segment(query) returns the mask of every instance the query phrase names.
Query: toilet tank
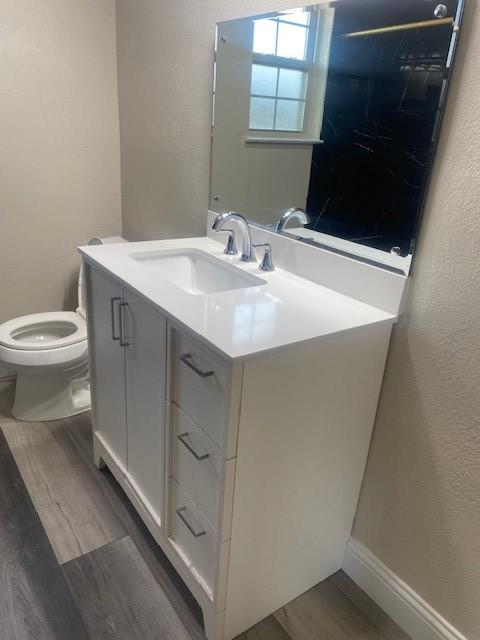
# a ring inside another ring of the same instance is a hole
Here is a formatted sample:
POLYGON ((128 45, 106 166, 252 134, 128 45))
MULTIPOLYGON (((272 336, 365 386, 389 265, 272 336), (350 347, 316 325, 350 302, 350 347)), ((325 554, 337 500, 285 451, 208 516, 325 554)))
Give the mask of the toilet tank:
MULTIPOLYGON (((78 305, 76 312, 86 320, 86 298, 85 283, 84 266, 82 261, 79 273, 78 282, 78 305)), ((102 237, 94 236, 88 243, 88 245, 95 245, 112 244, 129 242, 121 236, 102 237)))

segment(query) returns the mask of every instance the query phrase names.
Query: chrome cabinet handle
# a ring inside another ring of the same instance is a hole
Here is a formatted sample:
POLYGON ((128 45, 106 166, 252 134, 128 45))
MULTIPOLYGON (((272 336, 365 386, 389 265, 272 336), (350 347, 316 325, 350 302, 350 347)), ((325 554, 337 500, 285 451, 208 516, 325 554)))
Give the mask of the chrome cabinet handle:
POLYGON ((120 324, 120 346, 125 347, 129 345, 129 342, 125 338, 125 322, 124 309, 129 306, 127 302, 122 302, 119 304, 120 324))
POLYGON ((187 353, 180 356, 180 360, 190 368, 196 373, 203 378, 209 377, 215 375, 213 370, 204 371, 197 367, 193 361, 193 357, 191 353, 187 353))
POLYGON ((182 507, 178 509, 176 509, 176 512, 178 516, 182 521, 193 536, 196 538, 200 537, 206 534, 205 530, 200 531, 196 531, 193 527, 188 521, 183 514, 186 512, 187 507, 182 507))
POLYGON ((188 442, 187 438, 189 435, 188 431, 177 435, 177 438, 190 452, 196 459, 196 460, 201 461, 206 459, 210 457, 209 453, 202 454, 198 454, 188 442))
POLYGON ((111 324, 112 340, 116 341, 121 339, 120 338, 119 334, 118 337, 115 332, 115 307, 114 309, 115 302, 119 301, 123 298, 119 297, 112 297, 110 300, 111 322, 111 324))

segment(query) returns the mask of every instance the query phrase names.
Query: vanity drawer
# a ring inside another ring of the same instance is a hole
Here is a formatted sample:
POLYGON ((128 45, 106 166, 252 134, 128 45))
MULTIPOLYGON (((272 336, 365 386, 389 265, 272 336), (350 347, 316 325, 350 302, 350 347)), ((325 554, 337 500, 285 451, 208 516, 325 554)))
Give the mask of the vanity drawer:
POLYGON ((221 540, 226 540, 230 536, 231 518, 231 503, 233 499, 233 491, 235 467, 235 459, 226 460, 222 451, 209 436, 188 417, 175 403, 171 403, 170 415, 171 419, 171 449, 170 458, 171 462, 170 473, 199 510, 203 513, 216 530, 221 540))
POLYGON ((196 508, 174 479, 170 478, 169 483, 169 515, 168 536, 184 562, 197 580, 212 598, 215 591, 215 586, 220 549, 220 544, 214 530, 208 521, 196 508))
POLYGON ((173 384, 172 397, 176 404, 198 423, 209 436, 223 449, 226 445, 230 392, 231 367, 213 354, 182 334, 175 330, 172 334, 172 379, 173 384))
POLYGON ((172 403, 171 408, 172 430, 172 459, 171 473, 181 487, 217 530, 220 502, 220 489, 222 478, 223 457, 221 449, 176 405, 172 403))

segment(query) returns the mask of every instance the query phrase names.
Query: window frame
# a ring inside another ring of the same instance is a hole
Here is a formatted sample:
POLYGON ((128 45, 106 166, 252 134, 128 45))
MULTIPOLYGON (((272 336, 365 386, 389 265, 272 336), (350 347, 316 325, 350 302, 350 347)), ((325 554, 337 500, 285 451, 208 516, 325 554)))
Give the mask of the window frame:
POLYGON ((307 25, 282 18, 282 13, 261 19, 275 21, 277 25, 276 34, 275 51, 278 47, 279 23, 288 24, 303 28, 307 31, 305 59, 290 58, 269 54, 264 54, 253 51, 253 37, 252 41, 252 65, 268 66, 277 69, 276 95, 262 95, 252 93, 250 84, 250 106, 252 98, 264 98, 274 100, 273 128, 265 128, 251 127, 249 118, 249 132, 268 132, 272 134, 280 133, 305 135, 308 118, 308 106, 310 87, 310 68, 314 64, 317 32, 318 14, 314 11, 309 11, 309 21, 307 25), (298 129, 285 129, 275 128, 278 100, 298 102, 303 102, 304 106, 302 122, 302 127, 298 129), (306 73, 306 89, 304 98, 295 98, 278 96, 278 88, 281 69, 302 71, 306 73))

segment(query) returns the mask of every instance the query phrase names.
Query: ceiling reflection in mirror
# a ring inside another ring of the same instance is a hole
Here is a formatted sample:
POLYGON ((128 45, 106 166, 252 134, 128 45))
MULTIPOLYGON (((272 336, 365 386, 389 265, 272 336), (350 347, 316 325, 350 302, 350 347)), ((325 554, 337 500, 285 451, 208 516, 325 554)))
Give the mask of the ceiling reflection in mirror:
POLYGON ((277 232, 407 274, 409 269, 439 128, 462 8, 460 0, 446 0, 442 3, 425 0, 337 0, 292 10, 224 22, 217 25, 215 61, 210 207, 214 211, 238 211, 255 223, 277 232), (282 220, 282 215, 290 208, 305 210, 307 218, 300 210, 282 220))

